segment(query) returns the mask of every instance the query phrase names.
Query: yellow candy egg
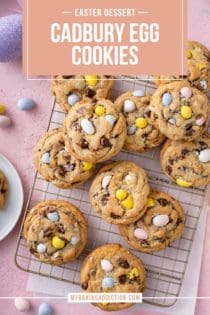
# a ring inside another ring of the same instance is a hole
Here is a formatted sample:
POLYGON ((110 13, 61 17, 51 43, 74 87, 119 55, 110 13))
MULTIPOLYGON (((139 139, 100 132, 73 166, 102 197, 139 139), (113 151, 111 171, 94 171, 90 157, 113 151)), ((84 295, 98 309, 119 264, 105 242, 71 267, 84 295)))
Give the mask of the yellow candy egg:
POLYGON ((117 193, 115 194, 117 199, 121 201, 125 199, 127 196, 128 195, 126 191, 121 189, 119 189, 115 192, 117 193))
POLYGON ((154 206, 155 204, 155 203, 154 199, 150 198, 148 198, 147 201, 147 207, 149 208, 154 206))
POLYGON ((87 84, 87 85, 91 86, 95 86, 97 84, 98 80, 98 79, 97 75, 87 75, 85 76, 85 80, 87 84))
POLYGON ((191 107, 187 105, 183 105, 182 107, 181 105, 181 115, 184 119, 188 119, 192 117, 192 111, 191 107))
POLYGON ((128 277, 130 280, 134 278, 134 277, 138 277, 140 274, 139 270, 135 267, 134 268, 133 267, 129 273, 128 272, 128 277))
POLYGON ((130 194, 125 200, 123 200, 121 204, 126 208, 128 209, 132 209, 133 207, 133 198, 130 194))
POLYGON ((0 114, 4 114, 6 110, 6 107, 4 105, 0 104, 0 114))
POLYGON ((190 182, 185 181, 180 178, 179 177, 176 181, 176 184, 182 187, 186 187, 187 188, 192 186, 192 183, 190 182))
POLYGON ((97 116, 103 116, 105 113, 105 109, 103 105, 99 105, 95 108, 95 112, 97 116))
POLYGON ((90 162, 83 162, 83 171, 88 171, 92 169, 93 168, 93 164, 90 162))
POLYGON ((54 236, 52 239, 52 246, 57 249, 61 249, 64 248, 65 244, 65 242, 57 236, 54 236))
POLYGON ((190 59, 192 58, 192 53, 193 52, 189 51, 187 53, 187 58, 190 59))
POLYGON ((146 128, 148 124, 148 122, 145 118, 141 117, 140 117, 136 119, 135 122, 136 127, 142 129, 146 128))
POLYGON ((199 69, 202 70, 206 68, 206 65, 204 63, 200 63, 199 65, 199 69))

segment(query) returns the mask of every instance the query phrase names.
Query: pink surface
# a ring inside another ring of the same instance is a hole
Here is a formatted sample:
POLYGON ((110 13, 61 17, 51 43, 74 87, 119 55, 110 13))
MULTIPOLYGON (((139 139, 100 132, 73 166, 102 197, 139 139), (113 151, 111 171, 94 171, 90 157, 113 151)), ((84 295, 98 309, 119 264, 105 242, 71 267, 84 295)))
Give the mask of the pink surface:
MULTIPOLYGON (((7 64, 0 64, 0 102, 6 105, 8 109, 7 113, 14 122, 11 128, 0 131, 0 152, 4 154, 16 167, 23 181, 26 199, 35 172, 32 159, 32 152, 39 136, 43 133, 47 126, 51 109, 51 98, 48 81, 28 81, 21 75, 21 60, 7 64), (32 97, 38 104, 37 108, 30 112, 22 112, 17 109, 16 102, 21 97, 32 97)), ((25 296, 30 294, 26 292, 26 286, 28 275, 15 267, 14 262, 14 254, 16 243, 17 235, 20 228, 20 220, 15 229, 5 240, 0 243, 0 296, 25 296)), ((210 9, 209 0, 189 0, 189 38, 199 40, 205 44, 210 48, 209 33, 209 27, 210 9)), ((208 219, 207 225, 205 246, 202 261, 198 296, 210 296, 210 288, 209 284, 210 276, 210 245, 209 241, 210 237, 210 219, 208 219)), ((89 305, 68 305, 63 301, 56 301, 52 303, 55 309, 55 314, 86 314, 98 315, 99 314, 107 314, 89 305)), ((15 0, 0 0, 0 14, 14 13, 14 9, 19 8, 15 0)), ((0 303, 0 314, 5 315, 14 315, 19 314, 14 307, 13 301, 2 301, 0 303)), ((209 315, 210 300, 200 300, 197 302, 196 315, 209 315)), ((37 314, 37 306, 41 301, 33 301, 33 308, 30 314, 37 314)), ((134 315, 138 315, 131 309, 128 311, 123 311, 114 314, 134 315)))

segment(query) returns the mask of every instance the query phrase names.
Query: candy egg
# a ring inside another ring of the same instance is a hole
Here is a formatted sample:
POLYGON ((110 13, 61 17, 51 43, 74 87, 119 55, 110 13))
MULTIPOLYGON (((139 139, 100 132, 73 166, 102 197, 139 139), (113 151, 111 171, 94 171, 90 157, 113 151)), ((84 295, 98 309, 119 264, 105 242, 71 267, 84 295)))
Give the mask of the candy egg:
POLYGON ((115 194, 117 199, 121 201, 125 199, 126 198, 128 194, 125 190, 119 189, 118 189, 115 194))
POLYGON ((102 288, 104 289, 108 289, 113 287, 114 285, 114 279, 111 277, 105 277, 104 279, 103 277, 102 284, 102 288))
POLYGON ((113 267, 113 266, 110 261, 106 259, 102 259, 101 262, 101 267, 105 272, 109 272, 112 271, 113 267))
POLYGON ((170 118, 172 119, 168 119, 170 120, 168 121, 171 125, 175 125, 176 123, 176 119, 174 118, 170 118))
POLYGON ((204 124, 205 120, 205 119, 202 115, 200 118, 199 116, 196 120, 196 125, 201 126, 204 124))
POLYGON ((132 209, 133 207, 133 198, 130 194, 125 200, 123 200, 121 204, 126 208, 128 209, 132 209))
POLYGON ((49 164, 50 162, 50 156, 49 152, 47 152, 43 154, 41 160, 42 163, 49 164))
POLYGON ((184 87, 180 90, 182 97, 189 98, 192 96, 192 90, 188 87, 184 87))
POLYGON ((164 106, 169 106, 170 105, 172 101, 172 97, 171 93, 167 92, 166 94, 165 92, 162 98, 162 102, 164 106))
POLYGON ((134 278, 139 276, 140 274, 139 270, 135 267, 133 268, 132 268, 130 272, 128 274, 128 278, 131 280, 134 278))
POLYGON ((93 167, 93 163, 89 162, 82 162, 83 166, 83 171, 88 171, 92 169, 93 167))
POLYGON ((206 90, 208 86, 207 81, 205 80, 201 80, 199 84, 200 88, 204 90, 206 90))
POLYGON ((199 66, 199 68, 201 71, 206 68, 206 64, 202 63, 200 63, 199 66))
POLYGON ((34 102, 35 101, 29 98, 21 98, 20 100, 19 98, 17 105, 19 109, 25 111, 30 110, 36 106, 36 103, 34 102))
POLYGON ((57 212, 55 211, 53 212, 49 212, 47 215, 47 217, 50 221, 55 222, 59 220, 59 216, 57 212))
POLYGON ((206 149, 204 150, 203 150, 199 153, 198 158, 200 162, 205 163, 209 162, 210 160, 210 149, 206 149))
POLYGON ((112 178, 112 176, 110 175, 106 175, 108 176, 103 177, 102 182, 102 188, 106 189, 108 186, 112 178))
POLYGON ((46 245, 42 243, 40 243, 39 245, 38 243, 37 249, 38 253, 44 253, 46 250, 46 245))
POLYGON ((79 240, 80 239, 76 236, 72 236, 70 242, 74 247, 76 244, 78 244, 79 240))
POLYGON ((38 315, 52 315, 53 311, 52 307, 51 305, 46 303, 42 303, 39 307, 38 315))
POLYGON ((180 178, 179 177, 176 181, 176 184, 182 187, 186 187, 187 188, 192 186, 192 183, 190 182, 185 181, 180 178))
POLYGON ((185 119, 190 119, 192 116, 192 111, 191 107, 187 105, 183 105, 182 107, 181 105, 181 116, 185 119))
POLYGON ((52 246, 57 249, 61 249, 64 248, 65 244, 65 242, 63 240, 56 236, 55 235, 52 239, 52 246))
POLYGON ((164 215, 158 215, 153 218, 153 223, 155 226, 162 227, 168 224, 169 220, 169 219, 168 215, 162 214, 164 215))
POLYGON ((87 75, 85 76, 85 80, 87 84, 87 85, 94 86, 97 84, 98 80, 98 79, 97 75, 87 75))
POLYGON ((136 127, 142 129, 146 128, 148 124, 148 122, 145 118, 141 117, 140 117, 136 119, 135 122, 136 127))
POLYGON ((154 206, 155 204, 155 200, 151 198, 148 198, 147 201, 147 207, 149 208, 154 206))
POLYGON ((95 112, 97 116, 102 116, 105 114, 105 110, 106 111, 104 106, 103 105, 99 105, 95 108, 95 112))
POLYGON ((134 111, 136 107, 134 102, 130 100, 125 100, 123 108, 124 112, 133 112, 134 111))
POLYGON ((12 123, 11 119, 9 117, 5 116, 0 116, 0 128, 4 128, 9 127, 12 123))
POLYGON ((145 96, 145 91, 143 90, 136 90, 133 92, 133 96, 141 97, 145 96))
POLYGON ((192 54, 191 51, 188 51, 187 54, 187 58, 190 59, 192 58, 192 54))
POLYGON ((134 231, 134 235, 137 239, 141 239, 146 240, 148 238, 148 234, 147 233, 144 229, 138 228, 137 227, 134 231))
POLYGON ((18 311, 22 312, 26 312, 30 310, 30 304, 29 300, 25 299, 21 297, 16 297, 14 301, 15 306, 18 311))
POLYGON ((131 125, 127 127, 127 134, 130 135, 131 135, 135 134, 137 129, 136 125, 131 125))
POLYGON ((115 122, 116 122, 116 118, 112 115, 106 115, 105 118, 106 120, 110 125, 111 126, 113 127, 115 122))
POLYGON ((2 104, 0 104, 0 115, 4 114, 6 110, 6 107, 2 104))
POLYGON ((78 94, 74 93, 73 93, 69 95, 68 98, 68 104, 72 106, 74 105, 81 100, 81 98, 78 94))
POLYGON ((95 129, 91 121, 87 119, 82 119, 81 124, 81 126, 85 133, 89 134, 90 135, 94 134, 95 133, 95 129))

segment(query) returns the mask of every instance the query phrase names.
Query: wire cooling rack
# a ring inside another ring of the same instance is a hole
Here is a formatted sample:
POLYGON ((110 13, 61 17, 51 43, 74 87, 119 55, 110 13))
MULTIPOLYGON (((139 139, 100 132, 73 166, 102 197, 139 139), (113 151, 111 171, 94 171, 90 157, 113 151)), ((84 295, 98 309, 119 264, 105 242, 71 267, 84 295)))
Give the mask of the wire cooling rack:
MULTIPOLYGON (((196 189, 185 189, 177 186, 169 182, 167 178, 162 173, 159 161, 159 148, 148 152, 139 154, 122 151, 115 159, 120 160, 130 160, 140 165, 146 170, 149 177, 151 186, 156 189, 170 194, 182 204, 186 218, 186 225, 184 233, 181 238, 173 243, 170 248, 151 254, 146 254, 140 253, 130 248, 132 252, 143 260, 147 271, 147 287, 144 294, 147 298, 144 302, 162 306, 169 307, 175 303, 179 295, 187 266, 191 249, 205 197, 206 192, 204 188, 196 189)), ((36 173, 27 205, 25 215, 33 206, 39 202, 50 199, 59 199, 69 201, 79 207, 86 217, 89 227, 89 241, 85 251, 76 261, 60 266, 52 266, 41 262, 31 255, 26 245, 26 242, 22 235, 22 227, 20 234, 15 255, 15 261, 17 266, 23 270, 35 274, 78 285, 80 269, 84 257, 93 249, 105 243, 119 243, 128 248, 128 244, 121 237, 116 226, 107 223, 96 215, 89 202, 88 192, 90 185, 90 181, 77 189, 69 190, 62 190, 47 182, 37 173, 36 173)), ((143 88, 145 91, 153 93, 156 88, 150 77, 128 77, 122 76, 116 81, 111 95, 113 99, 125 91, 143 88)), ((49 130, 60 127, 65 116, 58 105, 54 101, 48 129, 49 130)))

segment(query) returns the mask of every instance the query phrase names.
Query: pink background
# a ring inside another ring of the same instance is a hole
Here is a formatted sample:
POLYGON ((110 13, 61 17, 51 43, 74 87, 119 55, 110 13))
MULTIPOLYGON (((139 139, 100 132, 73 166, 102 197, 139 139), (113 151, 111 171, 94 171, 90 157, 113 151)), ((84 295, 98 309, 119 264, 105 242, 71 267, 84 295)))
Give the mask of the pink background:
MULTIPOLYGON (((0 152, 4 154, 16 167, 22 179, 26 197, 28 194, 35 171, 32 160, 32 153, 35 144, 39 136, 43 133, 47 126, 51 109, 51 98, 49 82, 45 81, 28 81, 21 75, 21 60, 6 64, 0 64, 0 103, 7 105, 7 113, 14 122, 11 128, 0 130, 0 152), (32 97, 38 104, 37 108, 29 112, 22 112, 17 109, 16 105, 17 101, 21 97, 32 97)), ((29 294, 26 291, 26 286, 28 275, 16 268, 13 260, 17 236, 20 226, 20 220, 15 229, 4 241, 0 242, 0 296, 25 296, 29 294)), ((209 0, 189 0, 189 38, 199 40, 210 49, 209 29, 210 9, 209 0)), ((210 288, 209 284, 210 278, 210 219, 208 219, 204 252, 202 262, 199 287, 198 296, 210 296, 210 288)), ((90 305, 77 305, 71 306, 61 301, 52 302, 55 310, 55 314, 81 314, 79 315, 88 314, 97 315, 106 313, 98 310, 90 305)), ((18 7, 15 0, 0 0, 0 15, 10 14, 14 12, 18 7)), ((19 314, 14 307, 13 301, 0 301, 0 314, 5 315, 14 315, 19 314)), ((209 315, 210 300, 198 300, 196 311, 196 315, 209 315)), ((41 301, 32 301, 33 308, 30 314, 37 314, 37 306, 41 301)), ((136 315, 132 308, 128 311, 123 311, 114 314, 136 315)))

